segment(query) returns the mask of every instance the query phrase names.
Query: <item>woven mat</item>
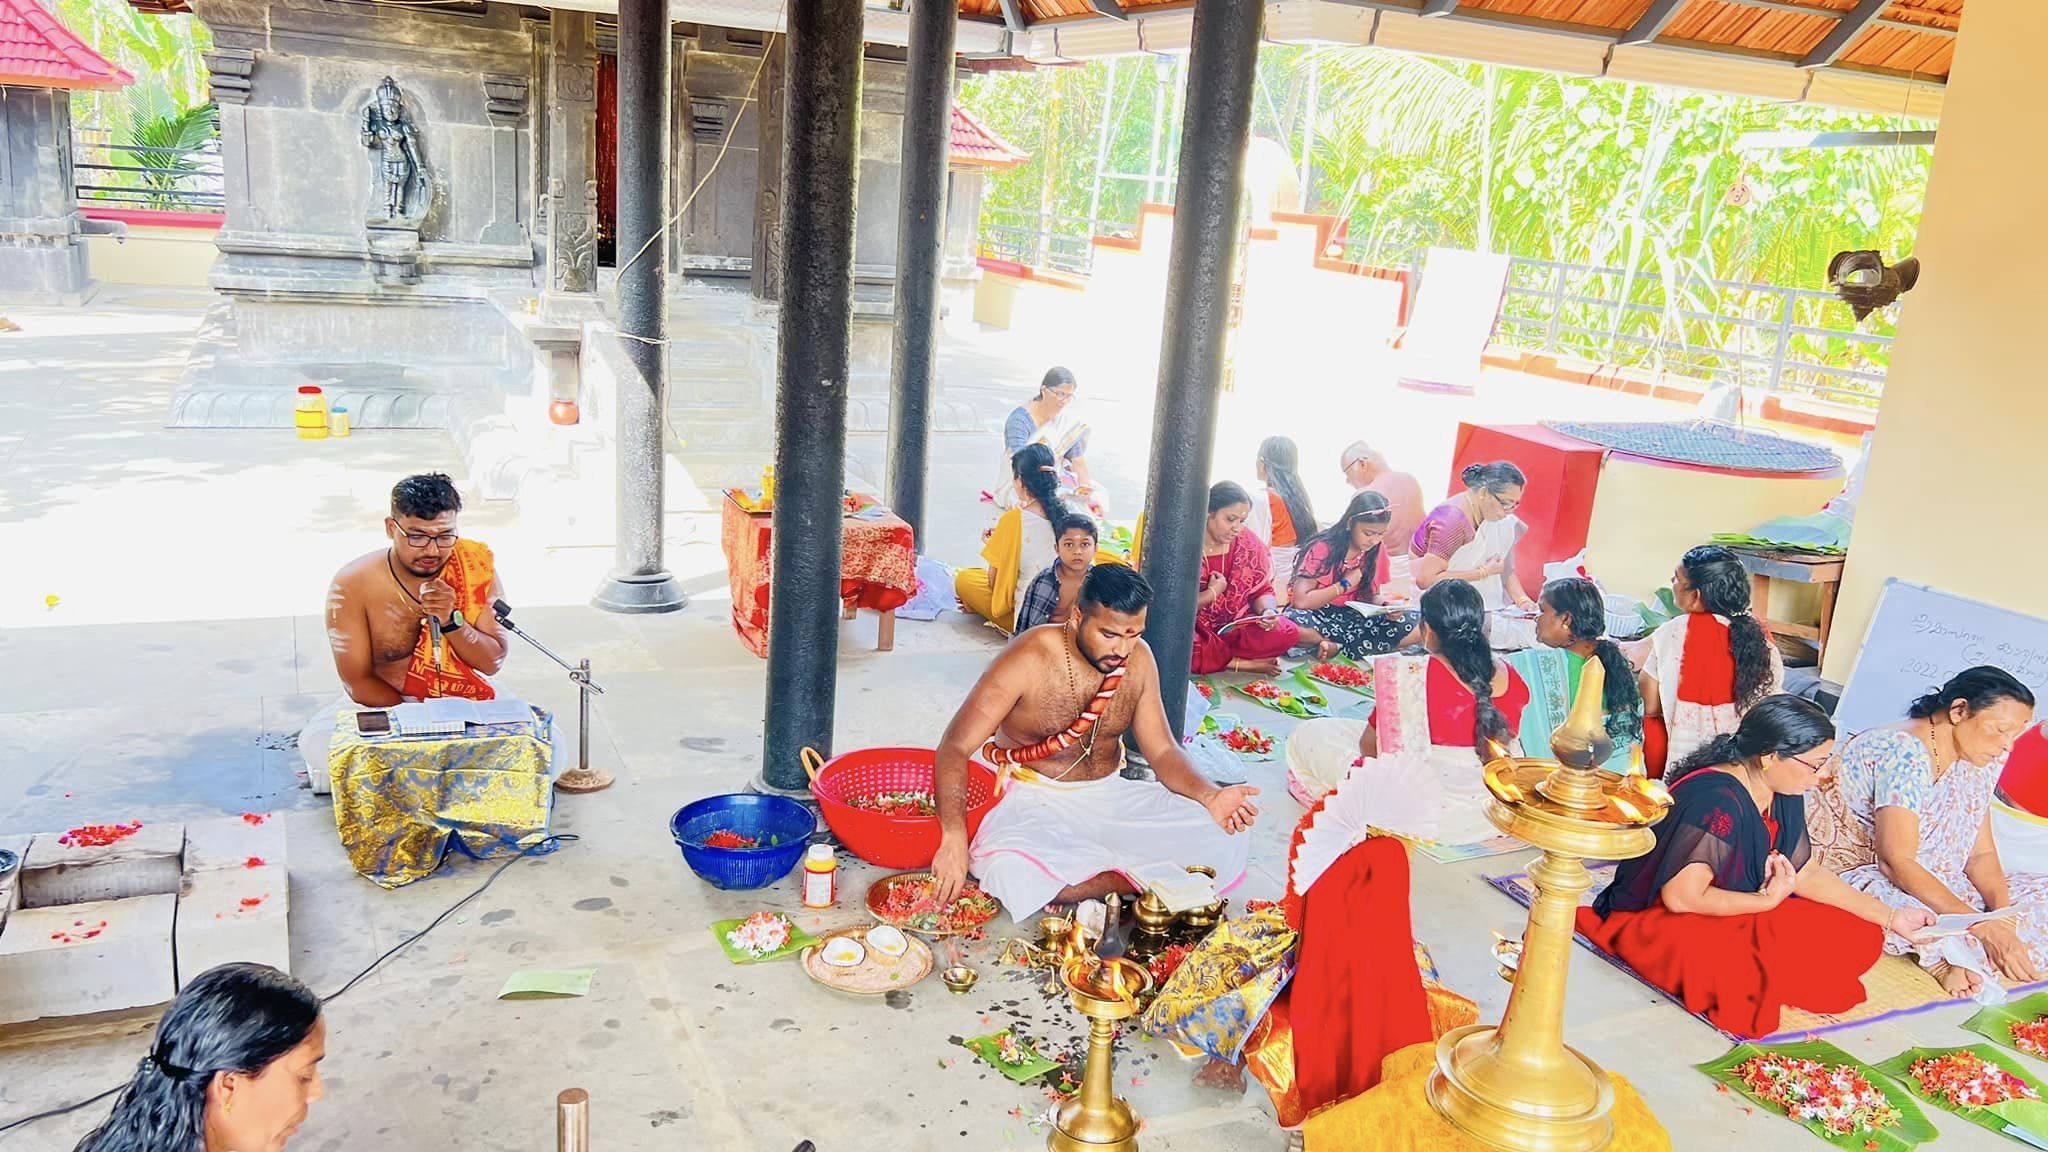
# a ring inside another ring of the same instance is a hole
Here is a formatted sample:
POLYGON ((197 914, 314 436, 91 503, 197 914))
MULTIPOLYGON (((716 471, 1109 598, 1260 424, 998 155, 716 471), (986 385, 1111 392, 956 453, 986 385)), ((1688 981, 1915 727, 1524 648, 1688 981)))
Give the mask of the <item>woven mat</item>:
POLYGON ((1601 423, 1545 421, 1543 427, 1601 446, 1639 456, 1678 463, 1762 472, 1805 473, 1840 469, 1842 461, 1826 448, 1789 438, 1708 421, 1601 423))
MULTIPOLYGON (((1840 1014, 1816 1014, 1787 1006, 1782 1011, 1779 1032, 1753 1041, 1765 1043, 1798 1039, 1908 1016, 1963 1002, 1947 997, 1938 984, 1913 961, 1903 956, 1885 955, 1863 977, 1867 999, 1849 1012, 1840 1014)), ((1487 877, 1488 883, 1526 908, 1535 894, 1526 872, 1487 877)), ((1577 942, 1599 957, 1673 1003, 1680 1001, 1646 980, 1622 960, 1578 934, 1577 942)), ((1594 873, 1594 886, 1582 897, 1581 904, 1588 907, 1611 880, 1613 864, 1589 864, 1594 873)), ((2048 986, 2048 981, 2009 989, 2013 997, 2048 986)), ((1703 1016, 1695 1014, 1705 1025, 1716 1027, 1703 1016)), ((1745 1039, 1715 1028, 1736 1041, 1745 1039)))

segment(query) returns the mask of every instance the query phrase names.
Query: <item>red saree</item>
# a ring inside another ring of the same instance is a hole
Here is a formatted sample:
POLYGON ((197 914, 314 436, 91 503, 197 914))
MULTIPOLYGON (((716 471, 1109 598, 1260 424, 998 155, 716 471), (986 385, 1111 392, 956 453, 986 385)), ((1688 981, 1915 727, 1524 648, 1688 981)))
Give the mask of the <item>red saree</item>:
POLYGON ((1225 555, 1205 557, 1202 572, 1204 585, 1219 571, 1225 578, 1223 593, 1197 613, 1191 671, 1200 675, 1226 670, 1232 659, 1275 659, 1296 645, 1300 626, 1282 617, 1273 618, 1270 628, 1261 623, 1245 624, 1222 632, 1224 626, 1251 613, 1254 600, 1272 593, 1271 559, 1268 547, 1251 532, 1240 532, 1225 555))
POLYGON ((1776 1033, 1786 1005, 1821 1014, 1846 1011, 1866 999, 1861 977, 1882 955, 1884 929, 1846 911, 1795 896, 1766 912, 1729 916, 1671 912, 1661 904, 1662 889, 1675 875, 1696 863, 1710 867, 1713 887, 1732 892, 1761 891, 1767 858, 1775 850, 1799 869, 1812 857, 1801 795, 1777 795, 1767 817, 1739 781, 1719 769, 1700 769, 1673 785, 1673 808, 1655 828, 1656 844, 1649 854, 1622 863, 1593 907, 1579 909, 1576 925, 1581 934, 1724 1031, 1750 1039, 1776 1033))
POLYGON ((1623 960, 1645 980, 1677 997, 1688 1011, 1705 1016, 1715 1026, 1743 1038, 1758 1038, 1778 1032, 1782 1007, 1792 1006, 1816 1013, 1844 1013, 1867 997, 1861 977, 1881 956, 1884 930, 1843 910, 1794 896, 1768 912, 1733 917, 1675 913, 1660 906, 1633 912, 1612 912, 1603 922, 1591 908, 1579 909, 1577 929, 1597 946, 1623 960))
POLYGON ((1402 1048, 1434 1038, 1430 1009, 1415 958, 1410 926, 1408 858, 1401 840, 1375 836, 1356 845, 1323 873, 1301 899, 1298 967, 1289 991, 1288 1011, 1294 1030, 1296 1073, 1304 1114, 1364 1091, 1378 1083, 1385 1056, 1402 1048))

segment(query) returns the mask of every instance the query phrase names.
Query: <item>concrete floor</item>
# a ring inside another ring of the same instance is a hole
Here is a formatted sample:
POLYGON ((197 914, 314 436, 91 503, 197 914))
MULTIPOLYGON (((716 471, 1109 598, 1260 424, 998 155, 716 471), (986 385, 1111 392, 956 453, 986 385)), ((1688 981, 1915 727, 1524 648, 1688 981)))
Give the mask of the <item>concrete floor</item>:
MULTIPOLYGON (((523 624, 563 652, 591 657, 605 687, 592 731, 593 757, 619 774, 613 790, 560 801, 554 830, 581 838, 551 857, 518 863, 483 896, 331 1006, 326 1091, 294 1149, 552 1149, 551 1097, 565 1086, 592 1089, 596 1147, 784 1150, 807 1137, 824 1152, 1036 1148, 1044 1095, 1007 1083, 950 1041, 1015 1023, 1060 1048, 1082 1035, 1078 1019, 1016 971, 992 967, 993 941, 967 949, 985 976, 971 996, 951 997, 934 979, 887 1002, 842 998, 812 986, 793 963, 730 967, 705 927, 718 918, 797 905, 793 881, 757 894, 720 893, 690 875, 664 832, 667 816, 690 799, 740 787, 758 769, 764 667, 731 636, 715 523, 686 512, 670 517, 671 564, 695 598, 688 611, 655 619, 603 616, 582 605, 609 560, 605 548, 561 546, 510 507, 466 512, 465 532, 491 540, 523 624), (503 979, 520 968, 596 967, 590 996, 548 1003, 494 1000, 503 979)), ((24 332, 0 337, 0 708, 0 835, 120 819, 161 821, 267 808, 282 811, 291 837, 294 972, 325 994, 478 885, 495 865, 453 862, 431 880, 385 893, 348 870, 327 807, 298 786, 298 753, 286 746, 308 713, 338 690, 315 615, 328 575, 341 561, 378 545, 382 500, 398 473, 457 462, 452 446, 434 435, 371 434, 307 445, 275 432, 166 432, 160 422, 198 314, 190 300, 131 297, 76 311, 11 310, 24 332)), ((1819 1147, 1784 1121, 1748 1111, 1689 1067, 1726 1051, 1723 1038, 1590 955, 1575 952, 1567 1035, 1579 1049, 1635 1081, 1682 1149, 1819 1147)), ((874 653, 872 617, 842 624, 837 744, 931 743, 997 643, 993 632, 952 613, 931 624, 903 623, 894 654, 874 653)), ((1156 1040, 1126 1043, 1117 1085, 1147 1119, 1147 1152, 1284 1148, 1261 1093, 1206 1089, 1156 1040)), ((1417 861, 1414 923, 1451 984, 1496 1017, 1507 993, 1488 956, 1493 931, 1519 932, 1521 909, 1484 886, 1482 874, 1520 868, 1527 854, 1446 866, 1417 861)), ((147 1021, 0 1030, 0 1123, 120 1082, 147 1048, 147 1021)), ((1516 380, 1469 400, 1390 395, 1374 402, 1424 477, 1443 475, 1457 417, 1654 411, 1649 402, 1516 380)), ((934 444, 933 552, 962 563, 978 551, 976 492, 998 454, 992 435, 942 437, 934 444)), ((1133 510, 1141 496, 1149 381, 1095 382, 1098 468, 1133 510)), ((1285 837, 1296 817, 1277 762, 1252 769, 1267 801, 1245 897, 1277 896, 1285 837)), ((1910 1045, 1965 1042, 1959 1007, 1832 1038, 1852 1052, 1879 1059, 1910 1045)), ((1003 392, 1037 376, 1036 360, 992 340, 949 350, 961 386, 1003 392)), ((564 677, 530 650, 517 652, 500 685, 574 716, 564 677)), ((0 1138, 21 1149, 67 1149, 105 1112, 104 1105, 0 1138)), ((1235 462, 1274 427, 1233 396, 1218 459, 1235 462)), ((1992 1135, 1943 1118, 1944 1146, 1991 1148, 1992 1135)), ((807 928, 859 922, 847 900, 839 911, 799 914, 807 928)), ((862 893, 875 870, 853 866, 842 888, 862 893)), ((879 461, 879 437, 853 444, 855 458, 879 461)), ((1283 733, 1289 722, 1264 712, 1254 722, 1283 733)))

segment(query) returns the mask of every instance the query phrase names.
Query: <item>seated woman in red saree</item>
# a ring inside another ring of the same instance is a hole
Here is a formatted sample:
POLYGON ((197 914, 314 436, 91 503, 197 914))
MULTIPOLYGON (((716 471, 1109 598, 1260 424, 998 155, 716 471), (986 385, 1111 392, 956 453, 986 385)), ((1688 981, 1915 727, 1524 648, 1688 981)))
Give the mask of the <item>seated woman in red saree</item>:
POLYGON ((1611 884, 1577 919, 1577 931, 1726 1032, 1749 1039, 1775 1033, 1786 1005, 1821 1014, 1848 1011, 1866 998, 1861 976, 1881 957, 1887 930, 1910 939, 1933 922, 1925 909, 1898 910, 1853 889, 1815 860, 1804 817, 1804 796, 1832 772, 1833 724, 1817 706, 1792 696, 1776 694, 1747 711, 1734 733, 1717 736, 1671 772, 1674 806, 1654 830, 1656 842, 1650 854, 1621 863, 1611 884))
POLYGON ((1301 630, 1295 623, 1278 614, 1269 549, 1256 533, 1245 530, 1252 499, 1243 487, 1228 481, 1212 486, 1205 532, 1202 588, 1199 594, 1191 670, 1198 675, 1228 670, 1270 675, 1279 672, 1278 657, 1296 644, 1301 630))

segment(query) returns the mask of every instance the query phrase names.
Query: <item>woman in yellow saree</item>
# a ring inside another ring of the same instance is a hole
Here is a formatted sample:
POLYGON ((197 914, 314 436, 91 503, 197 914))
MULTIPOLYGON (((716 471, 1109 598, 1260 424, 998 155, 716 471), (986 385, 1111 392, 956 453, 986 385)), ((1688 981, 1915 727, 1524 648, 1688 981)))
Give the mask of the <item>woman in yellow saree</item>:
POLYGON ((1057 490, 1057 470, 1051 449, 1042 443, 1028 444, 1012 456, 1012 485, 1017 502, 1000 515, 981 552, 987 568, 966 568, 956 573, 955 591, 964 608, 990 621, 1005 632, 1013 632, 1016 609, 1027 584, 1058 557, 1052 525, 1067 514, 1057 490))

